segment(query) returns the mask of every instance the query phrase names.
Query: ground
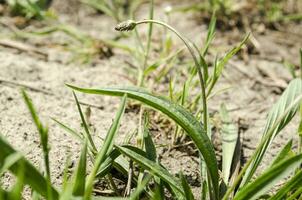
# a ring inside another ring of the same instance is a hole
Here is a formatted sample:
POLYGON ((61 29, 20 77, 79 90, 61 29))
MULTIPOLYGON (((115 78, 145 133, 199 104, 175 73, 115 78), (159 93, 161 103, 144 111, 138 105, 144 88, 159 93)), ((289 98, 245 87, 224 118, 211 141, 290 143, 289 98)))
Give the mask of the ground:
MULTIPOLYGON (((59 127, 51 118, 64 122, 77 130, 81 130, 80 119, 71 91, 64 83, 69 83, 80 86, 89 87, 124 85, 133 85, 126 70, 128 66, 126 61, 132 61, 126 53, 113 49, 113 55, 109 57, 105 56, 86 64, 80 64, 76 62, 70 62, 70 53, 51 44, 64 41, 64 36, 57 34, 50 36, 26 40, 27 44, 39 48, 47 57, 33 52, 23 51, 0 44, 0 131, 14 147, 24 154, 29 160, 37 166, 43 165, 39 141, 39 137, 24 103, 20 91, 20 84, 25 86, 36 107, 38 112, 42 119, 49 127, 50 143, 51 149, 50 156, 53 182, 60 184, 62 173, 67 156, 71 154, 71 159, 75 162, 80 150, 79 142, 59 127)), ((209 105, 209 109, 212 116, 216 116, 221 102, 226 105, 234 122, 239 125, 239 130, 243 140, 243 156, 248 158, 260 139, 268 112, 292 78, 291 74, 284 64, 285 60, 295 66, 299 66, 299 49, 302 45, 301 35, 302 23, 290 23, 278 29, 262 29, 260 24, 252 30, 252 43, 229 62, 217 87, 231 87, 224 92, 215 96, 209 105)), ((115 22, 110 17, 97 13, 78 3, 74 0, 70 0, 71 7, 67 7, 65 1, 55 1, 53 7, 58 13, 60 21, 71 24, 80 30, 88 34, 104 40, 113 38, 119 34, 114 31, 115 22)), ((173 173, 184 171, 197 197, 199 184, 198 173, 198 159, 186 145, 180 148, 174 148, 169 152, 167 146, 159 148, 162 164, 173 173)), ((94 131, 94 136, 98 142, 104 137, 116 112, 120 99, 115 97, 105 97, 77 94, 81 101, 90 104, 91 112, 90 122, 94 131)), ((189 38, 199 44, 204 41, 208 25, 198 13, 174 13, 171 18, 170 24, 189 38)), ((218 27, 214 42, 209 55, 214 57, 217 52, 221 55, 240 41, 249 30, 235 28, 227 29, 218 27)), ((295 118, 285 130, 274 141, 261 167, 269 165, 280 148, 292 138, 297 138, 297 126, 299 118, 295 118)), ((122 142, 124 137, 135 130, 138 122, 138 114, 130 108, 123 119, 117 142, 122 142)), ((163 9, 168 5, 177 6, 184 3, 180 1, 175 2, 169 1, 162 3, 158 1, 155 8, 155 19, 164 19, 163 9)), ((154 129, 152 133, 157 143, 165 145, 169 142, 161 132, 161 129, 154 129)), ((0 35, 4 35, 10 32, 9 28, 3 24, 11 24, 13 19, 2 17, 0 35)), ((142 19, 147 17, 148 5, 143 5, 137 15, 142 19)), ((160 28, 155 27, 155 34, 153 39, 155 43, 163 34, 160 28)), ((180 48, 184 45, 175 38, 173 48, 180 48)), ((163 91, 166 86, 154 86, 159 91, 163 91)), ((141 34, 145 35, 143 27, 141 34)), ((297 146, 296 139, 293 146, 297 146)))

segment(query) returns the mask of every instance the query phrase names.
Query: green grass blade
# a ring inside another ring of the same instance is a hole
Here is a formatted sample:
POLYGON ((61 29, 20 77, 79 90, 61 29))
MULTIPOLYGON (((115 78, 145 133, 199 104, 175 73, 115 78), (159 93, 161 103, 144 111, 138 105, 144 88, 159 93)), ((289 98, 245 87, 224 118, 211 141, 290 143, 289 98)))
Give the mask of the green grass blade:
POLYGON ((228 184, 231 172, 231 168, 234 154, 238 138, 238 128, 232 121, 226 108, 224 104, 222 104, 220 110, 220 114, 222 122, 221 134, 222 140, 222 167, 223 179, 226 185, 227 184, 228 184))
POLYGON ((268 116, 268 117, 265 129, 263 133, 263 139, 268 138, 264 142, 248 169, 246 173, 243 178, 241 185, 242 186, 248 182, 251 178, 262 160, 263 157, 270 144, 274 138, 291 120, 295 114, 298 109, 298 105, 292 105, 299 97, 302 93, 302 79, 294 79, 289 85, 282 95, 278 101, 272 108, 268 116), (267 134, 272 133, 271 136, 267 134), (275 130, 270 130, 273 128, 275 130))
POLYGON ((285 185, 280 188, 275 195, 274 195, 268 200, 280 200, 285 199, 286 196, 291 193, 294 193, 294 190, 298 189, 296 188, 301 188, 302 182, 302 171, 299 171, 297 174, 288 181, 285 184, 285 185))
POLYGON ((301 187, 297 189, 294 193, 289 196, 288 196, 286 200, 297 200, 300 194, 300 199, 298 200, 301 200, 302 188, 302 187, 301 187))
POLYGON ((138 185, 136 189, 130 197, 130 198, 128 199, 133 200, 139 199, 139 195, 143 192, 145 188, 151 179, 152 177, 151 175, 147 175, 147 177, 145 177, 141 183, 141 184, 138 185))
POLYGON ((48 128, 43 126, 42 122, 41 122, 33 105, 32 101, 28 96, 25 91, 26 90, 22 90, 22 95, 25 102, 29 110, 33 120, 36 126, 40 136, 40 141, 42 145, 43 154, 45 167, 47 183, 47 199, 51 200, 53 199, 52 195, 51 180, 50 168, 49 157, 48 135, 48 128))
POLYGON ((235 195, 234 200, 244 200, 248 199, 251 200, 256 199, 275 186, 276 183, 286 177, 298 167, 301 163, 302 159, 302 155, 297 155, 299 156, 295 156, 277 164, 270 168, 255 180, 249 184, 240 189, 238 193, 235 195))
MULTIPOLYGON (((31 177, 29 178, 25 178, 24 183, 28 184, 32 189, 36 191, 40 194, 45 197, 47 197, 47 181, 34 166, 29 163, 23 156, 21 159, 12 165, 9 169, 14 175, 18 175, 20 168, 19 169, 20 162, 23 162, 25 174, 25 177, 31 177)), ((17 152, 14 150, 0 135, 0 145, 1 149, 0 154, 0 163, 3 163, 7 157, 17 152)), ((58 199, 58 193, 55 188, 52 187, 52 195, 53 199, 58 199)))
POLYGON ((219 179, 217 162, 214 149, 210 140, 207 135, 206 131, 204 129, 201 125, 199 121, 197 121, 195 117, 181 106, 169 101, 165 99, 151 94, 142 89, 133 87, 131 88, 111 88, 93 89, 89 89, 79 88, 74 86, 68 85, 70 87, 81 92, 93 94, 107 95, 116 96, 122 96, 127 93, 128 97, 139 101, 150 106, 155 109, 160 111, 168 116, 176 122, 180 126, 184 129, 194 142, 198 149, 201 153, 207 165, 207 168, 209 172, 214 190, 218 195, 218 181, 219 179))
POLYGON ((238 52, 247 41, 249 37, 250 34, 246 35, 242 41, 236 46, 232 49, 220 60, 219 61, 217 66, 216 77, 220 77, 220 76, 222 72, 224 67, 229 60, 238 52))
POLYGON ((145 149, 147 156, 147 158, 153 161, 155 161, 157 160, 157 156, 156 149, 155 145, 150 134, 149 127, 149 122, 148 113, 145 113, 144 118, 144 139, 145 149))
POLYGON ((75 93, 73 91, 73 93, 77 106, 80 116, 82 122, 86 135, 87 138, 90 144, 94 150, 95 151, 97 151, 96 147, 91 136, 89 129, 88 124, 87 124, 84 116, 79 102, 77 97, 75 93))
POLYGON ((74 136, 81 141, 83 140, 83 139, 82 135, 73 129, 69 127, 63 123, 53 118, 51 119, 58 124, 58 125, 69 133, 74 136))
POLYGON ((215 13, 212 14, 214 15, 212 15, 208 30, 207 35, 207 36, 204 48, 203 49, 201 54, 204 56, 207 54, 209 47, 215 35, 216 20, 215 13))
POLYGON ((48 132, 46 128, 44 128, 40 120, 34 107, 32 103, 32 101, 28 96, 24 90, 22 90, 22 94, 25 102, 30 112, 32 118, 37 128, 40 135, 40 140, 42 145, 43 151, 44 153, 48 152, 48 132))
POLYGON ((92 171, 89 176, 88 178, 86 190, 84 198, 85 200, 89 200, 91 198, 90 196, 92 192, 94 179, 102 163, 105 159, 108 152, 111 152, 111 148, 113 147, 114 139, 119 127, 121 119, 125 109, 126 105, 127 96, 126 93, 123 97, 122 102, 119 108, 115 118, 107 134, 102 147, 100 151, 97 153, 92 171))
POLYGON ((24 178, 25 180, 24 174, 25 174, 24 170, 24 166, 22 162, 22 160, 21 159, 19 166, 19 170, 18 174, 16 178, 17 178, 17 182, 16 183, 13 187, 9 193, 9 198, 7 199, 16 200, 21 200, 22 198, 22 193, 24 186, 24 178))
POLYGON ((20 153, 16 152, 12 154, 11 154, 7 157, 5 159, 0 169, 0 177, 4 176, 3 175, 8 169, 22 158, 22 155, 20 153))
POLYGON ((275 165, 284 160, 294 156, 295 155, 293 151, 292 150, 292 140, 290 140, 282 149, 278 154, 272 163, 271 166, 275 165))
POLYGON ((73 190, 72 194, 75 196, 84 196, 85 190, 86 171, 87 150, 87 142, 85 142, 85 143, 82 150, 79 162, 77 168, 77 172, 76 170, 75 176, 73 188, 73 190))
POLYGON ((119 150, 115 149, 113 149, 107 156, 105 160, 102 163, 97 173, 97 177, 101 178, 105 176, 110 170, 113 166, 115 168, 123 174, 127 174, 128 172, 129 164, 124 158, 120 157, 121 154, 119 150))
POLYGON ((184 193, 178 181, 164 168, 155 162, 148 159, 143 151, 135 147, 129 146, 117 146, 116 148, 120 150, 122 154, 126 155, 128 157, 133 160, 140 165, 146 170, 147 170, 152 174, 159 177, 164 181, 170 185, 174 190, 179 191, 176 193, 183 195, 184 195, 184 193))
POLYGON ((186 179, 182 173, 180 174, 182 186, 185 194, 186 200, 194 200, 194 196, 190 187, 186 179))
POLYGON ((249 33, 248 35, 246 35, 244 39, 236 46, 232 49, 221 59, 217 61, 215 59, 214 72, 210 80, 211 80, 207 94, 207 96, 209 96, 216 83, 220 77, 224 68, 227 63, 242 47, 247 41, 249 37, 249 33))

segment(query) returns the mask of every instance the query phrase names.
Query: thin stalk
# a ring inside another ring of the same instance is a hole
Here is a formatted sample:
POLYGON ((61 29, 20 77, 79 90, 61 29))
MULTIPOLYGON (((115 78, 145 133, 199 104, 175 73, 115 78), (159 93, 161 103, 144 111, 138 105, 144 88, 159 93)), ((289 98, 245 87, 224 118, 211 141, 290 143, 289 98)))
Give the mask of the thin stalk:
POLYGON ((157 24, 165 27, 176 34, 183 42, 188 49, 194 61, 195 65, 197 69, 200 82, 202 96, 203 104, 203 121, 205 130, 207 130, 208 125, 207 124, 207 109, 206 94, 205 85, 201 69, 201 67, 197 58, 194 52, 194 50, 190 44, 191 42, 186 38, 179 33, 179 32, 169 25, 163 22, 155 20, 142 20, 136 22, 136 25, 142 24, 151 23, 157 24))
POLYGON ((109 182, 111 187, 115 193, 116 195, 120 195, 117 187, 114 181, 111 173, 108 173, 107 176, 109 182))
POLYGON ((266 136, 262 139, 260 143, 257 147, 252 156, 247 162, 242 169, 234 181, 233 185, 227 190, 222 200, 227 200, 229 196, 235 189, 240 182, 243 176, 248 168, 252 162, 256 157, 256 156, 261 150, 261 148, 274 133, 279 124, 286 115, 287 115, 291 108, 302 100, 302 95, 299 95, 295 101, 290 105, 288 107, 281 117, 279 117, 279 118, 276 122, 271 128, 268 132, 266 136))
POLYGON ((302 80, 302 47, 300 50, 300 77, 302 80))
MULTIPOLYGON (((144 72, 146 68, 151 45, 151 40, 153 28, 153 24, 151 22, 149 25, 147 41, 146 52, 145 50, 143 65, 141 77, 138 83, 140 87, 141 86, 143 85, 144 77, 144 72)), ((154 1, 152 0, 150 2, 150 8, 149 19, 152 20, 153 20, 154 12, 154 1)))
POLYGON ((130 160, 129 164, 129 168, 128 179, 124 194, 124 198, 125 197, 129 196, 131 192, 131 188, 133 175, 133 160, 130 160))
POLYGON ((48 199, 51 200, 54 198, 52 196, 51 181, 50 168, 49 163, 49 152, 48 149, 45 153, 44 151, 44 159, 46 171, 46 174, 47 184, 48 182, 47 187, 48 199))

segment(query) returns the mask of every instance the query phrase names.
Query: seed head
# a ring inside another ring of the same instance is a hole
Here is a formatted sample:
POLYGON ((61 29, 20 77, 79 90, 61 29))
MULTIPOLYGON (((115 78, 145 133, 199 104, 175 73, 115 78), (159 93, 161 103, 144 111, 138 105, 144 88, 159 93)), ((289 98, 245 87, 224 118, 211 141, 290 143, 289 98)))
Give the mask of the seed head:
POLYGON ((121 31, 121 32, 125 31, 129 31, 133 30, 136 26, 137 25, 135 21, 131 20, 127 20, 127 21, 122 22, 118 24, 115 28, 116 31, 121 31))

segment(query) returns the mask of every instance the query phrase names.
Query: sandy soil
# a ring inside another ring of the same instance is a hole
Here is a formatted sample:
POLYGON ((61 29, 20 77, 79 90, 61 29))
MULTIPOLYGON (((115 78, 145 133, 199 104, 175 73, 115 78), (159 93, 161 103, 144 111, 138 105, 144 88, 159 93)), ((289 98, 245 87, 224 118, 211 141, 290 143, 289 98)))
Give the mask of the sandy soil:
MULTIPOLYGON (((50 156, 53 180, 56 184, 60 184, 61 176, 67 155, 71 154, 73 162, 78 156, 80 147, 79 143, 53 122, 50 118, 55 118, 81 131, 80 120, 71 91, 63 83, 71 83, 81 86, 90 87, 120 85, 129 85, 133 84, 127 79, 126 65, 125 60, 129 60, 128 56, 118 51, 112 50, 116 53, 110 58, 95 59, 91 64, 82 65, 75 63, 68 64, 69 53, 56 48, 44 46, 40 49, 48 54, 48 59, 44 59, 34 54, 0 46, 0 80, 0 113, 0 131, 16 149, 20 151, 37 166, 42 166, 42 160, 38 134, 31 120, 20 93, 20 87, 5 81, 11 81, 36 88, 40 91, 27 89, 42 119, 49 127, 51 152, 50 156), (48 94, 44 94, 41 90, 48 92, 48 94)), ((283 60, 289 61, 295 65, 299 64, 298 48, 302 46, 301 34, 298 30, 302 28, 302 24, 288 25, 287 32, 268 30, 254 33, 255 42, 260 45, 249 54, 238 54, 227 66, 225 72, 217 87, 231 86, 229 90, 213 98, 209 106, 211 116, 216 114, 222 102, 226 104, 234 120, 240 128, 240 132, 243 138, 243 148, 244 157, 248 157, 260 139, 267 113, 271 106, 278 98, 291 78, 289 71, 282 65, 283 60)), ((55 1, 54 8, 59 12, 60 20, 72 24, 84 32, 103 39, 111 38, 117 34, 113 30, 115 24, 112 19, 103 15, 97 15, 89 9, 79 9, 76 2, 72 13, 67 7, 61 6, 61 1, 55 1)), ((169 152, 165 146, 158 149, 162 158, 162 162, 173 174, 183 170, 194 190, 197 197, 199 194, 198 159, 187 150, 193 147, 187 147, 173 150, 169 152)), ((79 99, 99 107, 100 108, 91 107, 91 122, 96 140, 105 136, 118 106, 119 98, 104 97, 78 94, 79 99)), ((170 23, 198 44, 205 38, 207 25, 201 22, 197 14, 173 14, 173 18, 170 23)), ((213 56, 217 51, 221 54, 238 42, 243 36, 245 31, 231 30, 218 31, 211 52, 213 56)), ((276 154, 279 148, 291 138, 296 138, 297 120, 296 118, 273 143, 262 165, 267 166, 276 154)), ((126 134, 136 129, 137 121, 137 113, 130 111, 125 114, 117 142, 121 142, 126 134)), ((65 38, 58 35, 32 41, 28 40, 29 44, 36 45, 40 42, 45 43, 57 42, 65 38)), ((166 143, 164 137, 160 130, 154 130, 153 133, 158 143, 166 143)), ((163 18, 163 8, 166 3, 159 3, 156 7, 156 15, 158 19, 163 18)), ((143 19, 148 7, 144 6, 138 14, 143 19)), ((181 48, 182 44, 175 39, 175 48, 181 48)), ((0 34, 9 32, 6 27, 1 27, 0 34)), ((155 32, 161 33, 161 29, 155 32)))

